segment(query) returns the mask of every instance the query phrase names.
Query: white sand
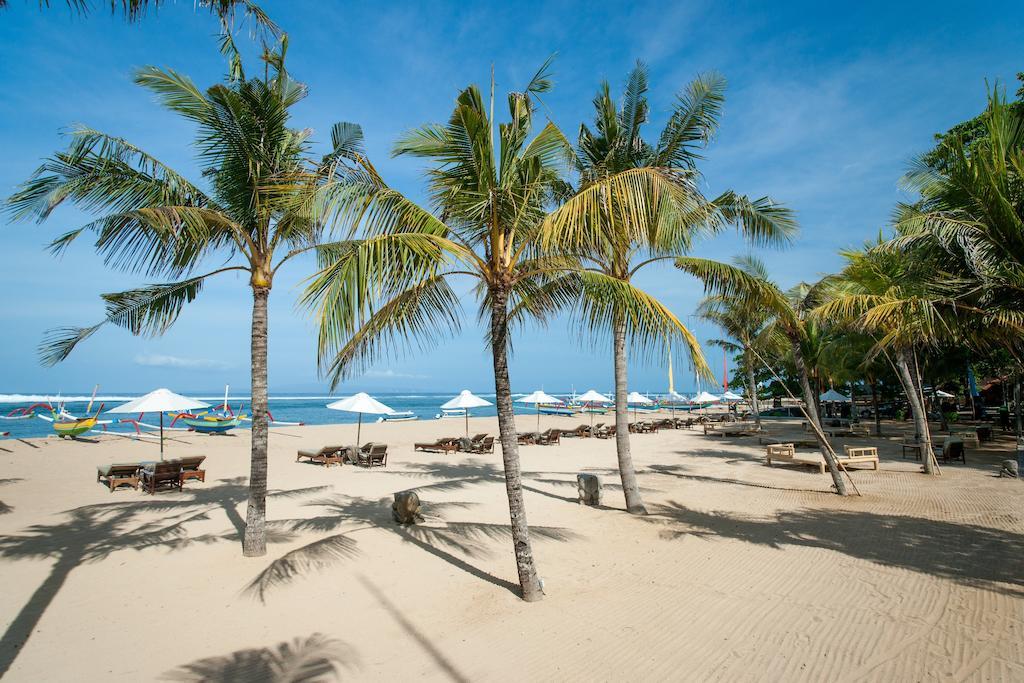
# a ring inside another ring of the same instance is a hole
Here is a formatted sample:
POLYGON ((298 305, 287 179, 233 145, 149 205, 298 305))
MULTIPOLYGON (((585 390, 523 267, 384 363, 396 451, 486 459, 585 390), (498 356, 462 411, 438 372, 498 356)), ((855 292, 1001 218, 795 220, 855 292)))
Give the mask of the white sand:
MULTIPOLYGON (((500 457, 413 453, 412 442, 461 432, 461 421, 364 425, 363 438, 391 444, 387 469, 326 468, 294 462, 295 449, 354 440, 354 425, 272 429, 270 463, 272 539, 266 558, 243 559, 235 526, 245 515, 249 438, 244 430, 231 437, 177 436, 167 455, 207 454, 207 481, 153 497, 125 489, 112 494, 94 481, 96 464, 155 458, 155 445, 108 438, 96 443, 2 441, 0 500, 11 509, 0 517, 0 616, 5 632, 0 652, 10 680, 151 680, 198 661, 213 681, 241 671, 256 677, 248 651, 319 633, 340 643, 334 648, 345 678, 392 680, 413 676, 462 680, 1023 680, 1024 667, 1024 483, 992 477, 1001 454, 968 451, 968 465, 944 465, 942 478, 928 478, 889 441, 881 440, 882 470, 853 473, 864 497, 843 499, 829 493, 830 478, 802 468, 764 467, 756 438, 719 439, 681 430, 633 436, 633 451, 650 517, 626 515, 615 472, 614 441, 564 439, 560 447, 521 447, 534 554, 548 594, 543 602, 525 605, 509 588, 515 578, 500 457), (316 566, 294 562, 294 575, 267 588, 263 601, 244 589, 273 562, 315 541, 321 553, 316 566), (392 492, 415 487, 429 519, 423 526, 403 530, 390 520, 392 492), (605 510, 576 505, 575 473, 598 472, 605 487, 605 510)), ((495 419, 475 418, 470 430, 496 432, 495 419)), ((565 426, 571 421, 551 416, 543 426, 565 426)), ((520 427, 533 429, 534 418, 523 416, 520 427)))

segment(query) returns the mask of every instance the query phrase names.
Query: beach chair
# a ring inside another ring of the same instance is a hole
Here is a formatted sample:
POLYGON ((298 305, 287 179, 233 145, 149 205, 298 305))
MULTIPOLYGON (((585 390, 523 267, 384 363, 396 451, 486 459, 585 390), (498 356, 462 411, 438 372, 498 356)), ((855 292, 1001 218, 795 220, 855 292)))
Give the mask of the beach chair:
POLYGON ((136 463, 120 463, 97 467, 97 482, 104 480, 105 485, 108 485, 111 493, 119 486, 128 485, 137 490, 140 482, 139 473, 142 464, 136 463))
POLYGON ((590 426, 584 423, 572 430, 567 430, 562 432, 562 435, 567 437, 584 438, 590 436, 590 426))
POLYGON ((373 467, 377 466, 386 467, 387 455, 387 445, 382 443, 368 442, 357 452, 357 463, 362 466, 369 467, 373 467))
POLYGON ((795 445, 792 443, 776 443, 767 445, 766 450, 766 464, 770 467, 775 463, 793 464, 814 467, 818 469, 820 474, 824 474, 826 470, 824 460, 819 453, 798 456, 795 451, 795 445))
POLYGON ((477 454, 494 453, 494 447, 495 437, 490 436, 486 436, 483 440, 473 443, 470 449, 471 453, 477 454))
POLYGON ((535 445, 540 435, 536 432, 522 432, 517 434, 517 444, 522 445, 535 445))
POLYGON ((454 452, 459 450, 459 441, 457 437, 445 437, 431 443, 418 443, 414 444, 414 450, 429 452, 441 452, 445 453, 454 452))
POLYGON ((549 429, 539 435, 536 443, 543 445, 555 445, 560 444, 561 429, 549 429))
POLYGON ((204 461, 206 456, 194 456, 190 457, 185 457, 180 459, 181 467, 181 483, 194 479, 205 483, 205 477, 206 471, 200 467, 204 461))
POLYGON ((594 435, 595 437, 603 439, 614 438, 616 434, 616 428, 614 424, 606 426, 601 426, 600 429, 595 428, 594 435))
POLYGON ((488 437, 488 433, 480 433, 472 436, 471 442, 475 444, 481 442, 488 437))
POLYGON ((847 468, 849 464, 870 463, 873 465, 872 470, 879 470, 879 459, 877 447, 872 447, 850 446, 844 445, 844 454, 837 457, 838 462, 847 468))
POLYGON ((675 429, 677 424, 671 419, 666 418, 657 421, 654 423, 656 428, 661 429, 675 429))
POLYGON ((316 451, 308 450, 298 450, 296 460, 298 462, 303 459, 307 459, 311 462, 327 467, 334 464, 343 465, 343 455, 347 448, 344 446, 330 445, 332 446, 325 446, 316 451))
POLYGON ((140 469, 142 490, 152 494, 161 488, 182 489, 181 475, 182 467, 180 461, 172 460, 154 463, 150 468, 145 468, 140 469))

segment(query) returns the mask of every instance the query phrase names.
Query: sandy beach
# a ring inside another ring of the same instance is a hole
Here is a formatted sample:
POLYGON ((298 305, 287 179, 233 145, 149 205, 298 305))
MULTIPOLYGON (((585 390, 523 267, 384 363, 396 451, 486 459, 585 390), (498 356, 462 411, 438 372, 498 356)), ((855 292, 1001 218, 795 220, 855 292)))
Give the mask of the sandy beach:
MULTIPOLYGON (((271 431, 269 514, 272 542, 266 558, 243 559, 237 534, 245 508, 249 437, 244 430, 223 438, 175 434, 167 456, 206 454, 207 481, 153 497, 128 488, 111 493, 94 479, 98 463, 155 459, 155 445, 107 438, 92 443, 43 440, 2 442, 0 561, 5 588, 0 597, 5 632, 0 653, 10 680, 229 680, 258 677, 266 651, 297 640, 327 648, 344 678, 387 680, 415 677, 443 680, 925 680, 1018 680, 1024 677, 1024 521, 1021 483, 992 477, 1002 452, 970 450, 967 465, 947 465, 939 478, 924 477, 893 440, 858 439, 881 447, 882 468, 852 473, 863 497, 843 499, 829 493, 830 478, 807 468, 766 467, 756 438, 710 438, 697 431, 673 430, 633 437, 633 450, 650 516, 641 519, 624 513, 612 440, 563 439, 562 445, 521 447, 529 518, 546 600, 528 605, 517 599, 500 457, 414 453, 412 443, 461 431, 461 421, 364 425, 363 438, 390 443, 387 468, 331 467, 295 463, 295 449, 355 440, 353 426, 296 427, 271 431), (419 492, 427 519, 421 526, 401 528, 390 519, 392 493, 411 488, 419 492), (604 485, 604 508, 577 505, 575 473, 596 472, 604 485)), ((476 418, 470 430, 496 432, 495 418, 476 418)), ((796 434, 799 428, 774 422, 771 431, 796 434)), ((566 426, 567 419, 551 417, 542 426, 566 426)), ((531 428, 536 418, 521 416, 521 428, 531 428)))

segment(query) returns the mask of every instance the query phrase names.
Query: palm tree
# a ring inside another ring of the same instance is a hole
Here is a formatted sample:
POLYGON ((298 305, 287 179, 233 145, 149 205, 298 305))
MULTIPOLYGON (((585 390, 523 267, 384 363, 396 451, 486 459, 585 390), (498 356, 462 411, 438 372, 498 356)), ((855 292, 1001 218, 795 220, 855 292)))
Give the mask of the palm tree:
MULTIPOLYGON (((755 356, 755 348, 774 345, 778 340, 771 325, 771 315, 757 304, 756 300, 739 293, 715 293, 707 296, 700 302, 697 312, 703 319, 716 325, 725 333, 727 339, 713 339, 708 342, 726 350, 741 354, 746 371, 747 394, 750 398, 756 424, 761 425, 754 368, 759 364, 755 356)), ((752 257, 741 257, 734 260, 735 265, 749 274, 764 280, 768 279, 767 270, 761 261, 752 257)))
POLYGON ((45 221, 56 208, 68 201, 98 216, 95 220, 54 240, 50 248, 58 254, 85 233, 96 233, 95 247, 110 267, 167 279, 129 291, 103 295, 107 316, 95 326, 53 329, 40 348, 42 363, 52 365, 64 360, 76 346, 108 323, 129 330, 133 335, 161 335, 175 322, 185 305, 197 297, 209 279, 224 272, 246 273, 253 297, 251 339, 252 441, 250 487, 243 551, 247 557, 266 553, 265 522, 268 435, 267 406, 267 303, 277 269, 298 254, 313 248, 321 239, 330 208, 317 195, 330 186, 339 159, 357 138, 358 130, 339 123, 332 131, 332 151, 318 162, 309 157, 309 132, 289 127, 290 109, 306 96, 306 87, 290 77, 284 66, 287 38, 282 39, 279 51, 264 53, 267 69, 264 78, 236 80, 201 91, 188 77, 173 71, 147 66, 136 73, 134 82, 155 94, 166 108, 197 124, 196 142, 206 188, 193 182, 126 140, 84 127, 73 130, 69 147, 46 161, 7 202, 13 217, 45 221), (195 273, 210 258, 227 262, 201 275, 195 273))
POLYGON ((431 210, 420 207, 387 185, 360 149, 353 152, 346 182, 337 192, 346 207, 342 215, 353 238, 320 249, 321 270, 310 282, 304 299, 319 321, 319 349, 322 365, 334 384, 395 349, 415 340, 422 349, 460 330, 460 298, 451 287, 451 280, 462 277, 472 282, 491 350, 504 472, 519 583, 524 601, 541 600, 542 592, 534 562, 525 507, 508 366, 511 308, 542 285, 543 279, 564 270, 567 259, 540 251, 540 230, 546 210, 561 187, 559 164, 566 146, 563 135, 550 123, 531 139, 536 97, 550 88, 547 61, 523 90, 507 95, 508 122, 498 125, 493 116, 494 83, 488 103, 475 84, 460 92, 447 124, 429 124, 405 134, 395 145, 393 154, 427 159, 431 210))
POLYGON ((676 267, 702 280, 708 290, 726 296, 740 296, 748 299, 753 305, 769 312, 773 317, 772 323, 788 342, 805 404, 804 410, 811 424, 822 455, 831 475, 838 495, 847 495, 847 490, 832 451, 822 432, 818 408, 818 394, 812 387, 812 368, 807 361, 808 355, 814 356, 819 331, 810 313, 821 292, 803 282, 785 293, 769 280, 741 268, 707 259, 692 257, 676 258, 676 267))
POLYGON ((663 344, 670 347, 674 337, 682 340, 699 372, 710 375, 695 338, 672 313, 648 296, 648 309, 660 312, 656 326, 637 326, 630 297, 617 296, 643 267, 687 253, 699 236, 717 233, 729 224, 737 224, 748 238, 767 243, 784 241, 796 230, 791 212, 765 197, 752 201, 729 190, 709 201, 698 189, 701 177, 697 167, 700 155, 716 131, 724 97, 725 79, 714 74, 698 77, 679 94, 671 114, 654 145, 643 139, 643 127, 648 119, 646 66, 638 62, 627 80, 620 108, 612 97, 606 81, 595 98, 595 131, 582 124, 571 159, 580 181, 571 198, 549 217, 545 233, 546 245, 582 259, 581 285, 567 284, 566 289, 583 293, 578 308, 588 333, 611 332, 615 380, 616 440, 619 469, 628 511, 646 515, 631 457, 628 424, 627 340, 639 351, 657 349, 657 357, 664 357, 663 344))

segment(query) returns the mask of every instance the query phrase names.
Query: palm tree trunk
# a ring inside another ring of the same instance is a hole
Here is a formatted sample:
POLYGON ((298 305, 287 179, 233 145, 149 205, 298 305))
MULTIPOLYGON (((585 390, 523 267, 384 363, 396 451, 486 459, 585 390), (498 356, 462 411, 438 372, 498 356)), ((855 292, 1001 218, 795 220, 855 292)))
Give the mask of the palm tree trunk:
POLYGON ((631 456, 628 422, 629 417, 627 400, 628 384, 628 374, 626 344, 626 322, 619 317, 614 324, 613 345, 615 393, 615 407, 616 443, 619 472, 628 512, 639 515, 646 515, 647 511, 640 494, 634 465, 631 456))
POLYGON ((879 410, 877 390, 877 381, 871 378, 870 382, 872 406, 874 415, 875 427, 875 436, 882 437, 881 418, 879 410))
POLYGON ((745 355, 745 362, 747 370, 747 390, 750 400, 756 425, 760 426, 761 422, 754 369, 753 362, 748 348, 744 353, 745 355))
POLYGON ((819 415, 815 401, 816 395, 812 390, 810 379, 800 345, 798 340, 791 340, 791 344, 808 417, 812 424, 815 437, 819 444, 819 449, 824 459, 834 483, 837 493, 842 496, 847 495, 846 485, 838 468, 837 463, 824 439, 819 415))
POLYGON ((270 288, 253 285, 253 301, 251 343, 251 461, 247 515, 243 544, 243 555, 247 557, 258 557, 266 554, 266 510, 268 435, 267 394, 267 346, 268 330, 267 307, 270 288))
POLYGON ((511 526, 517 569, 523 600, 529 602, 542 600, 543 593, 533 559, 523 493, 521 471, 509 375, 507 354, 508 348, 507 291, 499 288, 491 288, 491 340, 498 420, 507 495, 509 503, 511 526))
POLYGON ((915 376, 915 372, 909 350, 897 353, 896 364, 906 390, 915 426, 918 442, 921 446, 921 455, 925 473, 934 475, 935 471, 929 425, 915 376))

